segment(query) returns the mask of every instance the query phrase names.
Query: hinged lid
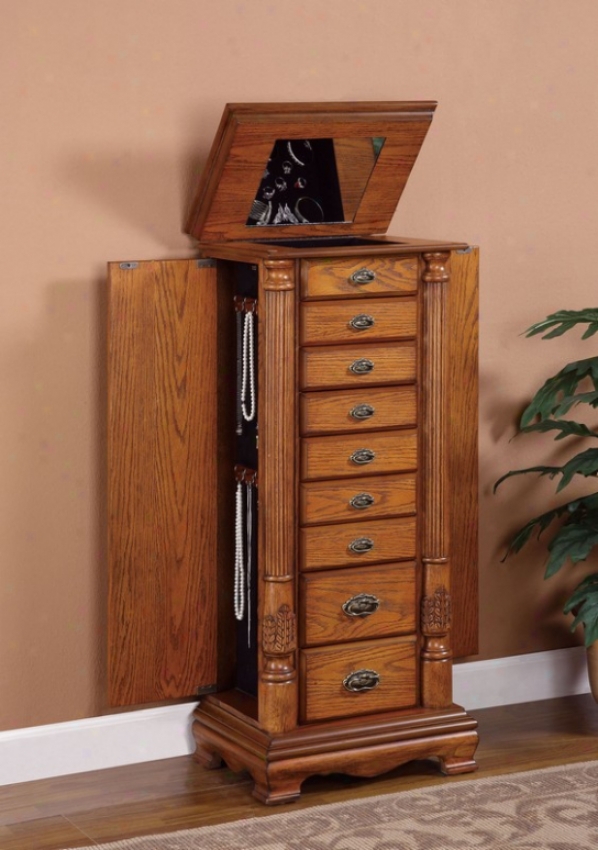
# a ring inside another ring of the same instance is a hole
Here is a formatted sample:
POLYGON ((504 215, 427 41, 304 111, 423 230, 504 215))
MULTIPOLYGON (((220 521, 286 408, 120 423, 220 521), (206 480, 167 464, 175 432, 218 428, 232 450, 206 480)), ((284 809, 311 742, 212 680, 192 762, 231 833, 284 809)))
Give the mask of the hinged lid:
POLYGON ((386 232, 429 127, 436 106, 436 102, 369 102, 365 103, 279 104, 230 104, 226 107, 194 199, 186 228, 187 232, 204 242, 233 240, 286 239, 304 236, 361 235, 386 232))

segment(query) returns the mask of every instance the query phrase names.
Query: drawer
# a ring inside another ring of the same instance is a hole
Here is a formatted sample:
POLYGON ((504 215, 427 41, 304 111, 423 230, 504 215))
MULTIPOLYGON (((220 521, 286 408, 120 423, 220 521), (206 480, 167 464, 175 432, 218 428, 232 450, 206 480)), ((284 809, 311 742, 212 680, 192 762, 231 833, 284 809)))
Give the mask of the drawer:
POLYGON ((380 473, 391 473, 415 470, 417 466, 417 432, 414 430, 394 431, 305 438, 301 440, 301 479, 310 480, 340 477, 350 477, 380 473))
POLYGON ((374 428, 394 428, 416 424, 417 402, 415 385, 390 387, 324 391, 305 393, 300 395, 300 422, 302 435, 320 433, 357 432, 374 428))
POLYGON ((379 294, 412 293, 416 291, 418 278, 418 261, 416 256, 399 258, 386 257, 332 258, 305 260, 301 262, 301 292, 303 298, 343 298, 379 294))
POLYGON ((415 337, 417 329, 417 305, 415 297, 399 298, 362 299, 358 301, 322 302, 302 302, 300 309, 300 344, 307 345, 322 343, 339 343, 365 340, 406 339, 415 337))
POLYGON ((418 700, 417 683, 417 658, 415 637, 409 636, 302 650, 300 654, 300 718, 302 722, 311 722, 337 717, 347 717, 415 706, 418 700), (349 688, 364 688, 355 691, 349 688))
POLYGON ((305 571, 319 570, 336 567, 353 566, 375 563, 414 559, 416 554, 416 516, 409 517, 348 523, 344 524, 306 527, 300 529, 300 570, 305 571))
POLYGON ((416 347, 414 342, 395 342, 382 344, 359 344, 339 346, 318 346, 303 348, 300 353, 300 374, 301 390, 323 389, 337 387, 351 387, 416 381, 416 347))
POLYGON ((300 638, 302 646, 310 646, 415 633, 416 627, 416 589, 415 564, 390 564, 383 567, 371 567, 302 574, 300 580, 300 638))
POLYGON ((393 516, 407 515, 416 512, 416 478, 414 473, 388 475, 362 478, 304 483, 300 485, 300 521, 302 525, 311 525, 338 522, 344 522, 393 516))

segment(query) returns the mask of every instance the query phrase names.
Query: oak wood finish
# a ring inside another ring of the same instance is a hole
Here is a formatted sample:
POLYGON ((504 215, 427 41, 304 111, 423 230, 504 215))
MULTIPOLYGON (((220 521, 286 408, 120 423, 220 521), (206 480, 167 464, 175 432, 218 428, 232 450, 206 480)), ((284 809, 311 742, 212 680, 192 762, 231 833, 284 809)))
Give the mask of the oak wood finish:
POLYGON ((295 611, 296 489, 294 484, 296 427, 295 356, 295 262, 287 260, 268 260, 263 264, 259 285, 259 343, 261 354, 259 362, 260 444, 259 473, 260 479, 259 546, 261 554, 261 580, 259 586, 259 607, 261 618, 261 643, 258 659, 259 669, 258 700, 259 722, 270 732, 281 732, 295 728, 297 721, 296 619, 295 611))
POLYGON ((415 292, 417 288, 418 272, 418 265, 416 257, 408 257, 399 259, 364 255, 356 259, 339 257, 317 260, 308 260, 302 263, 301 282, 301 294, 304 299, 330 298, 351 298, 415 292), (350 279, 355 272, 365 268, 373 272, 376 278, 369 283, 359 284, 350 279))
POLYGON ((411 514, 416 512, 416 475, 407 474, 377 476, 366 479, 361 478, 303 483, 300 486, 299 496, 300 508, 300 521, 302 525, 311 525, 338 522, 345 522, 411 514), (364 494, 370 503, 365 507, 354 507, 352 500, 364 494))
POLYGON ((416 392, 415 386, 395 386, 397 387, 326 391, 302 393, 300 397, 300 426, 302 435, 307 436, 318 434, 367 431, 385 428, 394 428, 416 424, 417 415, 416 392), (357 418, 352 414, 356 407, 365 404, 374 409, 367 418, 357 418))
POLYGON ((254 781, 253 795, 263 803, 276 804, 295 801, 299 796, 302 782, 310 775, 341 772, 356 776, 374 776, 413 759, 437 757, 442 765, 449 764, 452 772, 475 770, 473 757, 478 741, 476 721, 457 706, 441 711, 425 711, 412 707, 399 711, 360 716, 359 721, 349 718, 300 726, 294 731, 272 737, 241 717, 231 714, 216 696, 208 696, 195 713, 196 719, 193 729, 203 759, 214 753, 221 756, 232 770, 237 771, 243 766, 249 771, 254 781))
POLYGON ((422 369, 422 423, 420 431, 422 443, 422 541, 423 591, 421 617, 422 651, 422 705, 432 708, 442 708, 452 704, 452 674, 449 635, 451 621, 450 612, 450 548, 448 456, 447 377, 446 354, 446 286, 451 278, 447 266, 450 256, 446 251, 423 254, 425 266, 422 274, 424 310, 422 369))
POLYGON ((302 628, 300 634, 301 645, 305 647, 372 638, 414 633, 416 629, 416 586, 415 563, 362 568, 346 569, 341 572, 302 573, 299 584, 299 599, 302 628), (352 598, 364 593, 375 596, 378 601, 377 610, 367 616, 349 616, 343 609, 343 605, 352 598))
POLYGON ((217 465, 218 365, 214 316, 217 312, 216 268, 199 267, 195 261, 143 262, 132 268, 109 265, 108 452, 109 661, 110 704, 128 705, 196 694, 198 687, 215 686, 218 678, 216 609, 205 603, 218 596, 218 503, 194 470, 201 469, 206 481, 218 482, 221 472, 217 465))
POLYGON ((417 303, 415 297, 406 297, 402 299, 390 298, 315 302, 302 302, 300 309, 300 345, 334 343, 344 343, 414 338, 416 334, 417 303), (356 327, 350 323, 361 316, 367 317, 372 324, 367 327, 356 327))
POLYGON ((367 343, 338 346, 315 346, 302 349, 300 356, 300 379, 301 389, 306 390, 328 389, 334 387, 364 387, 375 385, 414 381, 416 370, 416 351, 415 344, 411 342, 401 342, 394 345, 367 343), (372 371, 357 373, 350 368, 363 359, 370 361, 372 371))
MULTIPOLYGON (((385 142, 352 220, 341 223, 294 225, 292 237, 384 233, 391 219, 430 125, 436 104, 432 102, 389 102, 385 104, 299 103, 292 106, 277 104, 230 104, 226 107, 188 218, 186 231, 205 242, 257 238, 256 227, 246 227, 246 220, 274 143, 278 139, 305 139, 323 137, 348 141, 384 136, 385 142)), ((288 228, 265 226, 258 229, 260 238, 276 240, 289 237, 288 228)))
POLYGON ((459 509, 451 511, 450 524, 451 548, 451 594, 453 606, 453 619, 451 631, 452 650, 456 658, 478 653, 479 614, 478 595, 478 319, 478 284, 479 250, 473 247, 451 252, 451 276, 447 305, 449 334, 448 338, 449 426, 449 443, 448 458, 451 493, 458 499, 459 509))
POLYGON ((366 475, 407 471, 417 469, 417 432, 413 430, 397 430, 355 435, 328 436, 305 438, 301 442, 301 476, 304 481, 330 478, 353 477, 357 474, 366 475), (355 453, 362 449, 366 449, 374 453, 374 458, 366 463, 356 462, 355 453))
MULTIPOLYGON (((296 799, 306 776, 340 770, 365 777, 417 757, 436 757, 447 774, 475 770, 476 722, 452 703, 450 636, 453 618, 450 535, 458 537, 455 581, 457 609, 468 605, 469 557, 474 557, 474 536, 462 528, 475 520, 472 493, 474 431, 446 408, 455 396, 455 411, 465 411, 475 379, 472 369, 475 260, 455 259, 454 285, 449 285, 451 257, 463 244, 371 236, 389 222, 429 125, 434 104, 235 105, 226 109, 189 222, 190 232, 204 240, 202 252, 219 260, 215 312, 234 286, 242 291, 258 286, 258 470, 260 486, 258 516, 257 696, 243 695, 218 675, 221 692, 204 700, 196 712, 197 759, 213 772, 223 759, 232 770, 250 770, 256 798, 269 803, 296 799), (245 225, 266 161, 277 139, 334 138, 346 220, 339 223, 276 228, 245 225), (369 578, 381 596, 381 607, 353 628, 347 626, 339 594, 369 578), (466 506, 461 520, 449 504, 453 470, 466 506), (351 414, 354 406, 370 405, 363 420, 351 414), (376 161, 363 197, 358 185, 376 161), (348 235, 365 237, 346 246, 339 238, 348 235), (385 139, 377 158, 370 141, 385 139), (352 694, 347 687, 354 680, 365 692, 352 694), (365 672, 377 664, 382 678, 365 672)), ((199 465, 174 449, 176 494, 215 484, 221 492, 231 453, 219 431, 235 430, 229 411, 211 410, 205 431, 219 460, 206 486, 199 465)), ((222 523, 233 489, 213 499, 212 519, 229 542, 217 548, 210 611, 218 610, 218 662, 222 670, 232 619, 223 600, 231 583, 230 524, 222 523)), ((203 353, 233 348, 224 310, 211 329, 203 353)), ((179 376, 181 359, 168 333, 155 345, 179 376)), ((224 396, 235 382, 218 365, 206 385, 224 396)), ((472 646, 472 617, 463 628, 462 648, 472 646)), ((171 387, 167 368, 159 373, 160 386, 171 387)), ((176 422, 181 405, 163 407, 163 419, 174 409, 176 422)), ((182 503, 174 499, 169 508, 178 517, 182 503)), ((174 655, 165 668, 176 670, 180 660, 174 655)), ((151 400, 150 381, 139 396, 151 400)))
POLYGON ((306 571, 345 566, 352 566, 414 558, 416 554, 416 521, 413 516, 380 520, 362 520, 334 525, 304 527, 300 529, 300 569, 306 571), (362 538, 367 538, 373 546, 371 550, 358 553, 350 549, 350 544, 362 538))
POLYGON ((417 656, 414 636, 349 643, 300 651, 301 689, 301 718, 305 723, 333 718, 367 714, 415 705, 417 700, 417 656), (361 669, 367 669, 379 674, 379 683, 373 689, 352 693, 343 684, 343 680, 361 669))

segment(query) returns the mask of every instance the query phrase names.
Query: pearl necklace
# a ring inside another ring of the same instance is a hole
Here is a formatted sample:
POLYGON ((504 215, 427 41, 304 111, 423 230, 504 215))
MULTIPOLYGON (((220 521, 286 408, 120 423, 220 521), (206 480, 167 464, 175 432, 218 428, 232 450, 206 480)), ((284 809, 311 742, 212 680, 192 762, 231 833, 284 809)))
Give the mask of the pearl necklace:
POLYGON ((240 480, 236 486, 235 505, 235 560, 234 583, 234 612, 236 620, 241 621, 244 617, 245 603, 244 567, 243 536, 243 486, 240 480))
POLYGON ((242 621, 247 610, 247 645, 251 648, 251 592, 253 517, 253 485, 250 481, 246 483, 246 500, 244 512, 243 481, 237 481, 235 497, 235 560, 234 583, 234 613, 237 621, 242 621), (243 527, 245 518, 245 530, 243 527))
POLYGON ((254 323, 254 312, 252 310, 245 313, 243 330, 242 353, 241 407, 244 420, 250 422, 254 420, 256 415, 255 392, 255 372, 254 323), (249 407, 246 406, 247 395, 249 395, 249 407))

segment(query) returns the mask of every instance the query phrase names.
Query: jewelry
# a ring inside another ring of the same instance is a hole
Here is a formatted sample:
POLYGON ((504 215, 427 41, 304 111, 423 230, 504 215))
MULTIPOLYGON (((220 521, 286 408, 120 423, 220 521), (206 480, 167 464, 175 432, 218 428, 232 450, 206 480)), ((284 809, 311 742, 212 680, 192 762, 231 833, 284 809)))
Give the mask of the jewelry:
POLYGON ((254 312, 251 310, 245 313, 243 332, 242 353, 241 407, 242 415, 245 421, 250 422, 254 420, 256 413, 255 390, 255 368, 254 329, 254 312), (249 394, 249 408, 247 407, 246 401, 249 394))
POLYGON ((296 216, 291 211, 288 204, 279 204, 278 210, 274 219, 272 222, 273 225, 286 224, 298 224, 300 223, 296 216))
POLYGON ((267 186, 263 188, 262 193, 263 198, 268 201, 272 199, 275 193, 275 189, 269 186, 267 186))
POLYGON ((287 188, 287 184, 283 177, 279 177, 275 179, 275 186, 278 191, 285 191, 287 188))
POLYGON ((315 200, 307 196, 303 196, 297 200, 294 211, 299 223, 318 223, 324 221, 324 212, 322 206, 315 200))
POLYGON ((307 180, 303 177, 299 177, 296 181, 294 185, 295 188, 299 188, 301 189, 305 188, 307 184, 307 180))
POLYGON ((250 481, 247 485, 246 520, 246 534, 247 554, 246 577, 247 587, 246 591, 247 607, 247 646, 251 648, 251 583, 252 561, 252 542, 253 520, 252 516, 253 510, 253 486, 250 481))
POLYGON ((258 221, 255 223, 259 226, 267 225, 271 217, 273 209, 271 200, 267 204, 265 209, 260 216, 258 221))
POLYGON ((301 166, 304 166, 312 160, 313 156, 313 151, 312 146, 309 140, 304 140, 300 141, 287 141, 287 150, 292 160, 297 164, 301 166), (293 150, 293 145, 296 145, 296 150, 293 150), (303 160, 298 157, 302 156, 303 160), (303 145, 303 149, 301 149, 301 145, 303 145))
POLYGON ((245 598, 243 546, 243 486, 240 480, 237 484, 235 498, 235 560, 234 583, 234 613, 236 620, 240 621, 244 618, 245 604, 245 598))
POLYGON ((292 170, 292 166, 293 167, 291 162, 285 160, 282 164, 282 169, 284 174, 290 174, 292 170))
POLYGON ((259 222, 263 215, 267 212, 268 208, 268 204, 262 201, 255 199, 252 204, 251 210, 249 215, 249 219, 259 222))

